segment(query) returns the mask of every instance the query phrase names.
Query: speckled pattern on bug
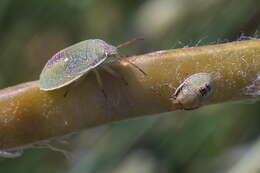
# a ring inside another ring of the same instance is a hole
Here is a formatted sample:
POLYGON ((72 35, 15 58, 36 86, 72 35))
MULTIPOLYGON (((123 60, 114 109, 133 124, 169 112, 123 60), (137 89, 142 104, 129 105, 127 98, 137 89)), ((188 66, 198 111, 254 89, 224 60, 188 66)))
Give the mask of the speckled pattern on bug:
POLYGON ((62 50, 57 53, 48 61, 40 75, 40 89, 45 91, 57 89, 67 85, 71 83, 80 78, 80 77, 101 64, 111 55, 117 54, 117 48, 114 46, 108 44, 102 40, 98 39, 91 39, 80 42, 62 50))

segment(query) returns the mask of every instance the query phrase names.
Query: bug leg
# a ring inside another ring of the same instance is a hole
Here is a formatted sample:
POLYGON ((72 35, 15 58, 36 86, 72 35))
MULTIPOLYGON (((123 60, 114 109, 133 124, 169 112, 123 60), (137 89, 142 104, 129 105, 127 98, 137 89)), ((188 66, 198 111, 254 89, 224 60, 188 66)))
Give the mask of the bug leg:
POLYGON ((104 89, 102 80, 101 79, 100 73, 96 70, 93 70, 96 76, 97 80, 98 83, 105 98, 107 99, 107 95, 104 89))
POLYGON ((69 85, 66 90, 64 94, 64 98, 67 97, 68 94, 70 89, 70 85, 69 85))
POLYGON ((128 85, 128 83, 123 76, 122 76, 118 73, 113 70, 113 69, 108 66, 102 66, 106 72, 107 72, 113 76, 114 77, 118 79, 122 80, 125 85, 128 85))
POLYGON ((157 90, 153 87, 150 87, 150 90, 156 95, 163 98, 164 96, 157 90))
POLYGON ((178 89, 171 84, 166 85, 171 89, 175 90, 178 89))
POLYGON ((128 56, 115 54, 116 55, 110 55, 119 59, 119 61, 125 61, 134 67, 146 76, 147 76, 147 73, 142 69, 138 66, 125 58, 129 57, 128 56))

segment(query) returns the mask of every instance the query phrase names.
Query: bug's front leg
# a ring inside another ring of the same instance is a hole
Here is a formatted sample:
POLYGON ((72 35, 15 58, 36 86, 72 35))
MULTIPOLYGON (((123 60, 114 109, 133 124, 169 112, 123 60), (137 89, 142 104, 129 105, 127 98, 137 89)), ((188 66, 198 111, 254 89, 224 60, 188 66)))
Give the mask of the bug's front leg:
POLYGON ((105 65, 101 67, 103 68, 103 69, 117 79, 121 80, 121 82, 122 80, 124 84, 127 85, 128 85, 128 83, 123 76, 118 73, 111 68, 107 65, 105 65))
POLYGON ((93 70, 96 76, 98 84, 105 98, 107 99, 107 95, 104 89, 104 87, 100 74, 97 70, 93 69, 95 70, 93 70))
POLYGON ((110 55, 119 59, 118 61, 124 61, 128 63, 138 70, 144 75, 147 76, 147 73, 141 68, 137 65, 133 63, 127 59, 129 57, 125 55, 113 54, 115 55, 110 55))

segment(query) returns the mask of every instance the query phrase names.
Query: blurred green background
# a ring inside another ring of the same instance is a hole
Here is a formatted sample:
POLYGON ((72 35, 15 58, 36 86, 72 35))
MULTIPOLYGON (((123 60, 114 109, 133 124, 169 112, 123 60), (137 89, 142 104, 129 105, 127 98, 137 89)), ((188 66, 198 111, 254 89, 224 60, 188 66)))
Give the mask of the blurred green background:
MULTIPOLYGON (((82 40, 93 38, 100 38, 114 45, 136 37, 144 37, 145 41, 130 46, 121 50, 125 54, 133 55, 151 52, 157 50, 212 44, 230 41, 256 38, 260 27, 260 0, 143 0, 122 1, 118 0, 29 0, 25 1, 17 0, 0 0, 0 88, 28 81, 37 80, 42 69, 47 60, 59 50, 82 40)), ((250 151, 258 145, 260 126, 260 102, 251 104, 225 104, 209 106, 198 110, 186 112, 178 112, 115 123, 93 129, 87 130, 75 135, 69 140, 69 144, 51 144, 64 149, 70 158, 66 158, 61 152, 52 151, 43 147, 25 150, 21 157, 10 159, 0 159, 0 172, 23 173, 143 173, 165 173, 174 172, 187 173, 216 172, 235 172, 239 166, 248 165, 253 161, 243 161, 243 159, 252 158, 250 151)), ((252 153, 258 153, 260 157, 260 149, 252 153)), ((254 162, 260 158, 254 158, 254 162)))

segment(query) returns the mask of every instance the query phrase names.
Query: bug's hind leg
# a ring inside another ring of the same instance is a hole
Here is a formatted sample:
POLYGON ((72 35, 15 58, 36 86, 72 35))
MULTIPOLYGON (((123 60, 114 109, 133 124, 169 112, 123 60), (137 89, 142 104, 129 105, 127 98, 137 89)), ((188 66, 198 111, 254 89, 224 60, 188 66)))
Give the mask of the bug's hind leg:
POLYGON ((121 80, 125 85, 128 85, 128 83, 123 76, 118 73, 108 66, 102 66, 103 69, 117 79, 121 80))
POLYGON ((65 99, 67 97, 70 92, 72 88, 72 87, 76 85, 76 82, 69 84, 66 89, 63 95, 65 99))
POLYGON ((118 61, 124 61, 128 63, 138 70, 144 75, 147 76, 147 73, 141 68, 137 65, 126 59, 129 57, 125 55, 114 54, 116 55, 110 55, 119 59, 118 61))
POLYGON ((107 95, 104 89, 104 87, 100 74, 97 70, 93 70, 96 76, 98 84, 105 98, 107 99, 107 95))

